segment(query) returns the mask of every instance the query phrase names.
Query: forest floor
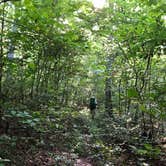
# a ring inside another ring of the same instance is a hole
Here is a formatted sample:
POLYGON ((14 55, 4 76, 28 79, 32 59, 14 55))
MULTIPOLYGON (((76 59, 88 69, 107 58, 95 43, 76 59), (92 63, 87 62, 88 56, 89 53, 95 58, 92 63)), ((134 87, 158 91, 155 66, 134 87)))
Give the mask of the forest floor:
MULTIPOLYGON (((38 152, 35 156, 35 159, 31 159, 27 160, 26 166, 56 166, 57 162, 56 164, 55 159, 50 157, 49 154, 51 152, 47 152, 41 151, 42 152, 38 152)), ((88 158, 80 158, 76 159, 73 163, 73 166, 92 166, 92 165, 88 158)), ((65 157, 68 156, 68 160, 72 160, 73 159, 70 153, 68 153, 64 152, 66 153, 61 153, 61 156, 65 157)), ((58 165, 60 166, 65 164, 63 162, 59 162, 58 165)), ((56 155, 58 154, 56 153, 55 153, 56 155)), ((33 158, 32 155, 31 158, 33 158)))
MULTIPOLYGON (((121 156, 115 159, 114 157, 112 163, 110 161, 110 164, 105 164, 105 166, 138 166, 166 166, 166 160, 162 158, 154 160, 148 160, 150 161, 143 159, 145 158, 137 158, 137 159, 138 161, 135 160, 136 158, 131 158, 133 157, 132 153, 131 155, 126 153, 126 154, 119 155, 121 156), (141 164, 136 164, 139 162, 141 164)), ((35 160, 29 160, 26 165, 27 166, 56 166, 55 160, 47 155, 43 152, 41 152, 37 154, 39 155, 34 156, 36 157, 35 160)), ((71 166, 104 166, 96 163, 95 164, 87 158, 83 158, 81 157, 77 159, 76 159, 73 165, 68 165, 71 166)), ((63 162, 61 163, 59 162, 58 166, 65 166, 63 162)), ((69 154, 68 154, 69 156, 71 155, 69 154)))
MULTIPOLYGON (((9 164, 1 165, 2 158, 0 158, 0 166, 67 166, 126 166, 124 165, 133 166, 166 166, 166 138, 163 137, 159 144, 153 147, 148 144, 147 149, 140 148, 142 143, 138 145, 133 144, 130 140, 125 141, 125 133, 119 132, 120 128, 114 131, 112 139, 106 131, 104 126, 98 126, 100 121, 96 118, 95 120, 90 120, 90 115, 86 115, 85 109, 75 119, 67 115, 66 119, 62 119, 61 123, 62 123, 66 130, 65 132, 59 132, 52 131, 48 133, 37 133, 33 136, 32 132, 28 137, 21 135, 23 134, 20 129, 16 129, 16 131, 11 130, 12 133, 8 133, 9 135, 1 135, 0 146, 0 151, 2 151, 10 161, 5 162, 9 164), (5 138, 5 142, 2 144, 1 142, 3 137, 5 138), (100 136, 100 133, 104 133, 104 135, 100 136), (105 144, 105 142, 109 142, 109 144, 105 144), (117 140, 120 138, 123 140, 117 140), (136 152, 132 150, 134 148, 136 152)), ((110 130, 112 128, 107 128, 110 130)))
POLYGON ((92 166, 87 159, 83 158, 79 158, 81 159, 77 159, 75 165, 73 166, 92 166))
POLYGON ((108 163, 110 164, 105 164, 103 165, 97 162, 97 163, 93 161, 92 156, 87 157, 77 156, 72 156, 76 154, 73 154, 69 152, 61 152, 57 150, 53 152, 53 151, 46 151, 42 150, 38 152, 34 155, 33 156, 29 156, 27 162, 26 161, 26 166, 68 166, 68 164, 64 163, 63 159, 64 160, 70 161, 69 166, 128 166, 166 166, 166 146, 164 145, 162 145, 162 149, 163 155, 158 158, 155 159, 143 157, 138 155, 138 156, 128 152, 124 148, 124 152, 119 155, 112 156, 112 161, 108 163), (59 156, 61 158, 58 163, 56 162, 54 157, 50 157, 50 154, 52 154, 54 153, 55 156, 59 156), (72 161, 73 159, 73 162, 71 162, 72 161))
MULTIPOLYGON (((27 166, 61 166, 66 165, 67 166, 68 164, 64 164, 64 160, 69 161, 71 161, 70 162, 69 166, 128 166, 166 166, 166 143, 165 145, 166 140, 165 140, 160 141, 165 143, 158 144, 157 147, 160 147, 161 151, 161 155, 157 157, 142 155, 133 153, 133 151, 129 150, 129 144, 122 143, 118 142, 115 145, 114 141, 110 146, 112 147, 112 151, 114 151, 117 147, 119 148, 120 146, 121 150, 119 154, 111 154, 111 159, 110 158, 108 163, 102 164, 104 163, 100 163, 100 156, 101 156, 108 151, 103 148, 99 147, 100 150, 97 150, 95 155, 99 157, 97 160, 94 156, 89 153, 95 149, 89 149, 89 147, 82 147, 86 149, 84 152, 83 157, 82 155, 78 155, 69 151, 65 152, 56 148, 54 150, 48 151, 43 151, 41 148, 41 151, 36 154, 34 159, 33 155, 32 159, 27 162, 27 166), (57 160, 59 160, 59 164, 57 165, 57 163, 55 160, 55 155, 57 160), (50 154, 55 154, 51 156, 50 158, 50 154), (57 156, 59 156, 60 160, 57 156)), ((83 146, 97 146, 90 143, 91 133, 87 134, 86 133, 83 135, 84 139, 83 146)), ((92 121, 91 121, 89 128, 90 127, 96 127, 97 129, 96 122, 92 121)), ((151 155, 150 153, 147 155, 151 155)), ((105 158, 109 158, 110 156, 108 157, 105 158)))

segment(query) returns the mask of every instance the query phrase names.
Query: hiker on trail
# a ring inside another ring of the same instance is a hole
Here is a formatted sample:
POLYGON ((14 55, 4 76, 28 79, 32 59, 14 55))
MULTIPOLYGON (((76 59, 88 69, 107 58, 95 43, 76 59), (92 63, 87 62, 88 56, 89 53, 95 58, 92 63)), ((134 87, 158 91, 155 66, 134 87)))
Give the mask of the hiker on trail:
POLYGON ((93 120, 94 118, 96 109, 97 103, 96 99, 94 98, 96 97, 91 97, 90 100, 89 107, 92 118, 93 120))

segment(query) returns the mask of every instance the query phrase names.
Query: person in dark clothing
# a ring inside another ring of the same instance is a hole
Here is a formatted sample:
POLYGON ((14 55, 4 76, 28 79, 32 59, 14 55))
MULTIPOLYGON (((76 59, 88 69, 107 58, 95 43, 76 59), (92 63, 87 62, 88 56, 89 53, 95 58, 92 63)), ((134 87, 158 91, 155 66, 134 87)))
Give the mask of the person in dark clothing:
POLYGON ((96 108, 97 104, 95 97, 91 97, 90 100, 89 107, 92 118, 93 119, 94 119, 95 113, 96 108))

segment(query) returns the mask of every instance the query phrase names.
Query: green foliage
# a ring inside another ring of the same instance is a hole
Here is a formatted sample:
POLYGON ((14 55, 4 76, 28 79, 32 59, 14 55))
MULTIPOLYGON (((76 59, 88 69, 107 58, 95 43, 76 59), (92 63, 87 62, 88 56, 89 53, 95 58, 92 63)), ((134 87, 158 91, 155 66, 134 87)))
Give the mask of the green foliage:
MULTIPOLYGON (((159 136, 165 131, 164 126, 166 102, 165 94, 166 90, 165 60, 165 55, 166 51, 165 46, 166 38, 165 1, 161 0, 132 0, 128 1, 120 0, 109 1, 105 8, 101 9, 97 9, 87 0, 30 0, 24 0, 20 1, 0 2, 0 35, 0 138, 0 160, 0 166, 7 162, 6 158, 10 160, 11 164, 26 165, 24 159, 27 157, 22 157, 23 153, 28 151, 31 155, 42 149, 52 150, 50 155, 58 165, 74 165, 75 156, 70 158, 66 155, 53 153, 55 148, 85 157, 89 156, 99 165, 103 165, 111 162, 116 155, 121 155, 123 148, 126 144, 134 144, 139 143, 140 133, 148 128, 148 130, 152 130, 152 140, 159 136), (97 97, 98 104, 94 120, 91 120, 87 107, 89 100, 93 96, 97 97), (14 57, 10 58, 8 53, 13 53, 14 57), (108 111, 112 113, 112 117, 107 116, 108 111)), ((158 158, 161 154, 161 150, 146 143, 143 147, 135 146, 132 147, 136 155, 144 156, 148 158, 158 158)))
POLYGON ((138 97, 138 91, 137 93, 136 89, 132 88, 130 89, 128 89, 128 97, 131 98, 138 97))
POLYGON ((154 147, 150 144, 143 144, 145 145, 141 148, 132 147, 135 151, 136 153, 142 156, 147 157, 154 158, 154 159, 159 157, 159 156, 161 153, 161 151, 159 147, 154 147))

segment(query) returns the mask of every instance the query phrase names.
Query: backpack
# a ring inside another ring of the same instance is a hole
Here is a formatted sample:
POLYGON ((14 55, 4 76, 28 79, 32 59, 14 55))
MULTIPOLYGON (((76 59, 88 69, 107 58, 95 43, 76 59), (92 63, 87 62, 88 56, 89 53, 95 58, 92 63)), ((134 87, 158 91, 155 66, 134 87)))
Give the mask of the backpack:
POLYGON ((90 102, 89 106, 92 111, 92 109, 96 109, 96 107, 97 103, 95 98, 93 97, 94 98, 90 98, 90 102))

